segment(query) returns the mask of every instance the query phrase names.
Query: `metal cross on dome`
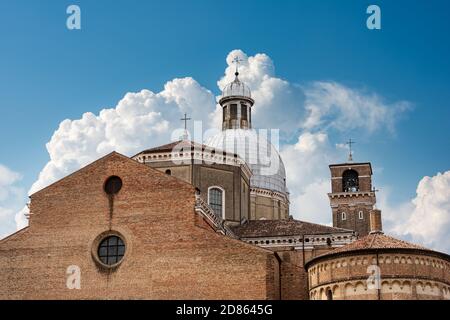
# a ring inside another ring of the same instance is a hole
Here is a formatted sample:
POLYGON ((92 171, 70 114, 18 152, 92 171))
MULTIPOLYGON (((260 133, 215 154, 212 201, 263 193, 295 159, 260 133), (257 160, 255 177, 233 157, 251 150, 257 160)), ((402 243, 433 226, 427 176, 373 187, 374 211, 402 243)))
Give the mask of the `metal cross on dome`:
POLYGON ((238 69, 240 62, 243 62, 243 59, 240 59, 239 56, 235 56, 232 62, 234 64, 236 64, 236 75, 238 75, 238 69))

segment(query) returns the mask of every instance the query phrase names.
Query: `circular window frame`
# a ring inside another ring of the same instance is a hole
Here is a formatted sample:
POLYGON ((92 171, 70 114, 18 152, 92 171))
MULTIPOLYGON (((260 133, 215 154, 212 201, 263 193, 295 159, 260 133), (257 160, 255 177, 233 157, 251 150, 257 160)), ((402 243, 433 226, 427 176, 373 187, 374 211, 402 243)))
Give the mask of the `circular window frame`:
POLYGON ((127 258, 129 245, 126 239, 120 232, 111 230, 112 231, 106 231, 97 236, 93 242, 91 248, 91 255, 93 259, 96 264, 101 270, 112 271, 116 270, 123 262, 127 258), (98 253, 100 244, 107 238, 113 236, 120 238, 124 244, 125 248, 124 254, 121 260, 114 264, 110 265, 103 263, 100 258, 98 253))
POLYGON ((111 175, 113 176, 109 176, 104 182, 103 187, 103 191, 109 196, 114 196, 116 195, 122 190, 123 186, 123 181, 120 177, 116 175, 111 175), (120 181, 120 186, 119 186, 117 191, 109 191, 108 184, 109 182, 113 180, 114 179, 118 179, 119 183, 120 181))

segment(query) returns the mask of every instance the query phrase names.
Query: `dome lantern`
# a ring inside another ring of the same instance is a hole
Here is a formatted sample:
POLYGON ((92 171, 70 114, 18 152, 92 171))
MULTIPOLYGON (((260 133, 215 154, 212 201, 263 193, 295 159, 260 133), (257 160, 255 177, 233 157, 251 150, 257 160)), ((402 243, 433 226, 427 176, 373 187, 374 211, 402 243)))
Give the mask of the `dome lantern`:
POLYGON ((223 113, 222 128, 223 130, 230 129, 251 129, 251 109, 254 104, 254 101, 251 97, 251 90, 246 84, 239 79, 238 63, 241 61, 237 56, 233 61, 236 65, 235 79, 230 83, 225 86, 222 92, 222 96, 218 103, 222 106, 223 113))

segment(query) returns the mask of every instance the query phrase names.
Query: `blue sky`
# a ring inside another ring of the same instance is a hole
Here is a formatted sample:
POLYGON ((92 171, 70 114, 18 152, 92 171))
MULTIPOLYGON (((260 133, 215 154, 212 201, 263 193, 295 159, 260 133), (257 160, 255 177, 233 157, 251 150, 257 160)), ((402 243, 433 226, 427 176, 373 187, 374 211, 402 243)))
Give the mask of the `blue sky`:
MULTIPOLYGON (((357 140, 355 156, 358 161, 370 161, 382 171, 375 177, 377 185, 389 185, 394 191, 389 195, 394 205, 414 198, 418 182, 425 176, 432 176, 450 169, 449 101, 450 47, 448 39, 450 3, 446 1, 267 1, 136 1, 4 1, 0 3, 0 142, 1 148, 0 163, 23 176, 19 186, 28 191, 49 159, 45 145, 63 119, 79 119, 84 112, 90 111, 96 114, 104 108, 113 107, 128 92, 135 92, 145 88, 158 92, 171 79, 190 76, 216 95, 220 93, 216 83, 223 75, 227 53, 238 48, 249 54, 265 53, 274 61, 277 76, 299 86, 315 81, 334 81, 349 87, 376 93, 388 102, 408 101, 412 107, 396 122, 394 134, 382 130, 368 136, 357 132, 330 133, 330 140, 339 143, 351 136, 357 140), (80 5, 82 12, 82 31, 69 31, 66 27, 66 7, 71 4, 80 5), (371 4, 380 5, 382 12, 382 30, 372 31, 366 28, 366 7, 371 4)), ((295 142, 297 136, 293 135, 287 142, 295 142)))

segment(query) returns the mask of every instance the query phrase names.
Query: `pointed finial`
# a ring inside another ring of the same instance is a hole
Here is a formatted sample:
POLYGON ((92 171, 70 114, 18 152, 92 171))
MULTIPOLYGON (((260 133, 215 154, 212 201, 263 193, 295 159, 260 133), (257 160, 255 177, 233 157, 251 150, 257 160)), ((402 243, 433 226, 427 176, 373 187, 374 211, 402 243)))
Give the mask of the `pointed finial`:
POLYGON ((235 56, 232 62, 232 63, 236 64, 236 69, 235 76, 237 77, 239 74, 239 68, 238 70, 240 62, 244 61, 237 56, 235 56))
POLYGON ((349 145, 349 151, 348 162, 353 162, 353 158, 352 145, 356 143, 355 141, 354 141, 350 138, 348 142, 345 144, 349 145))

